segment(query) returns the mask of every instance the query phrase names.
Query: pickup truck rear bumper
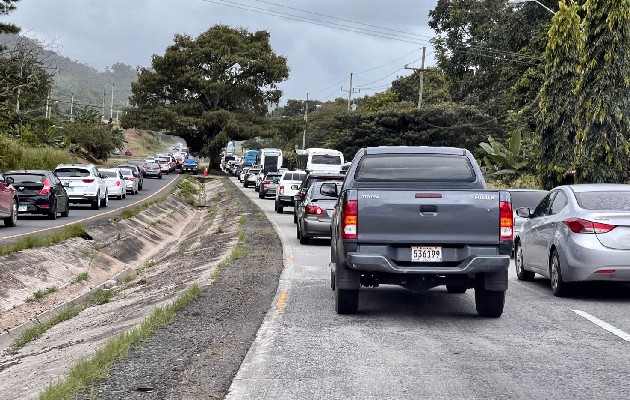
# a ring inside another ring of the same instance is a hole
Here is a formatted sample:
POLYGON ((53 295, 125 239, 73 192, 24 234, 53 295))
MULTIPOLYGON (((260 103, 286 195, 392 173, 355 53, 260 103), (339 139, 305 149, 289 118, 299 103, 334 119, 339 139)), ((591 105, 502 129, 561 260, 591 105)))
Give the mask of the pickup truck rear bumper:
POLYGON ((347 264, 352 269, 360 271, 380 272, 402 274, 433 274, 437 275, 460 274, 490 273, 508 270, 510 261, 509 255, 497 255, 471 256, 465 259, 456 265, 440 266, 436 263, 425 264, 421 263, 410 265, 400 266, 388 257, 376 254, 348 253, 347 258, 347 264))

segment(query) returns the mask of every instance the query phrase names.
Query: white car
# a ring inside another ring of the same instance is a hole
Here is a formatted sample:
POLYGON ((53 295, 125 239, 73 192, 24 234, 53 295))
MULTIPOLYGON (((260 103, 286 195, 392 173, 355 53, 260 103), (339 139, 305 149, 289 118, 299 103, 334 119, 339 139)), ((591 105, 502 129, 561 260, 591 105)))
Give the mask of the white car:
POLYGON ((108 203, 108 188, 104 178, 105 177, 93 164, 61 164, 56 167, 54 172, 65 187, 70 203, 91 204, 92 208, 97 210, 101 207, 107 207, 108 203))
POLYGON ((307 174, 303 171, 287 171, 283 173, 276 191, 275 204, 275 211, 278 213, 283 213, 283 207, 288 206, 294 206, 294 197, 298 192, 300 186, 307 174))
POLYGON ((118 199, 122 199, 126 198, 126 184, 123 176, 119 168, 113 168, 111 169, 101 169, 100 172, 107 177, 105 178, 108 188, 108 196, 112 197, 116 197, 118 199))
POLYGON ((137 177, 135 177, 132 170, 127 168, 119 168, 120 171, 123 177, 125 183, 126 191, 134 195, 138 194, 139 188, 139 181, 137 177))

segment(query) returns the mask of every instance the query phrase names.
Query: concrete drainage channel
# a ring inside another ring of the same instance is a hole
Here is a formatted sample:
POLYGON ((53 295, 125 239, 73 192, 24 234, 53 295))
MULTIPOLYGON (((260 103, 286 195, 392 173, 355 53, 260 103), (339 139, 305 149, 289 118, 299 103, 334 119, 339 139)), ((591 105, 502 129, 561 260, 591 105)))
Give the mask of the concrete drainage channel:
POLYGON ((0 336, 0 391, 5 399, 35 398, 48 384, 61 377, 81 359, 92 354, 111 337, 139 324, 152 310, 169 302, 191 285, 208 281, 216 265, 230 253, 237 240, 238 210, 226 200, 228 196, 222 179, 211 179, 194 185, 199 189, 186 199, 174 195, 128 219, 104 221, 88 227, 89 238, 75 238, 48 248, 26 250, 0 258, 0 327, 3 332, 0 336), (64 310, 87 304, 97 293, 108 291, 106 302, 91 304, 71 319, 46 330, 40 339, 35 339, 16 349, 11 345, 33 327, 50 320, 64 310), (46 293, 39 297, 35 293, 46 293))

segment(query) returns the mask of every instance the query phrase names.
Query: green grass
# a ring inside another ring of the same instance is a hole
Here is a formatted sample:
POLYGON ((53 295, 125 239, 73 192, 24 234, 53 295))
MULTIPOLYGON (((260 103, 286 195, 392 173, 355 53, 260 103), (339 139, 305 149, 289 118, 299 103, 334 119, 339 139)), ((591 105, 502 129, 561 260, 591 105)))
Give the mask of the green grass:
POLYGON ((141 212, 147 209, 153 205, 158 204, 166 200, 169 195, 166 195, 161 197, 147 202, 135 207, 128 209, 122 210, 120 217, 122 219, 128 219, 132 218, 136 216, 141 212))
POLYGON ((0 256, 12 254, 26 249, 46 247, 58 244, 72 238, 85 236, 87 233, 84 227, 80 224, 74 224, 65 228, 61 231, 47 236, 39 237, 35 237, 30 235, 23 238, 12 244, 0 246, 0 256))
POLYGON ((212 281, 216 281, 224 268, 230 263, 243 257, 246 253, 244 245, 246 242, 246 238, 243 230, 243 226, 246 221, 246 215, 241 215, 238 222, 238 240, 236 245, 228 257, 220 262, 216 267, 212 273, 210 277, 212 281))
POLYGON ((51 286, 44 289, 40 289, 34 292, 32 296, 29 297, 25 300, 28 302, 39 300, 43 298, 47 295, 55 292, 59 289, 55 286, 51 286))
POLYGON ((88 272, 84 272, 80 274, 79 274, 73 278, 72 283, 77 283, 85 281, 88 281, 90 277, 89 276, 88 272))
MULTIPOLYGON (((21 336, 12 343, 10 349, 14 351, 22 347, 28 343, 39 338, 48 330, 58 324, 68 320, 74 317, 84 310, 92 306, 105 304, 111 300, 116 295, 116 291, 100 289, 93 293, 89 300, 81 304, 67 308, 60 312, 50 319, 31 328, 24 331, 21 336)), ((53 292, 57 290, 55 286, 53 292)), ((49 290, 52 288, 48 288, 45 290, 49 290)))
POLYGON ((89 359, 82 360, 73 368, 65 379, 49 386, 39 397, 43 400, 54 399, 54 400, 75 398, 75 394, 98 380, 107 378, 113 364, 126 356, 133 345, 149 337, 158 329, 168 326, 172 321, 176 313, 184 308, 201 295, 201 288, 194 284, 175 300, 166 306, 157 308, 154 312, 137 327, 127 332, 121 334, 110 340, 89 359))

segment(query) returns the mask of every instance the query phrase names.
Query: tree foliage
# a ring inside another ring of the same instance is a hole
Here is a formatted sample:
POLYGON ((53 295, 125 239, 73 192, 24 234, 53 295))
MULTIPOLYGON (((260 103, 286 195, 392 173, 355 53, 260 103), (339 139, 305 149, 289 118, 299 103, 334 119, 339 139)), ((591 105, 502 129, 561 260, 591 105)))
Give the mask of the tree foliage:
POLYGON ((568 5, 562 0, 559 4, 560 10, 554 15, 549 33, 549 38, 544 56, 545 64, 544 84, 540 90, 539 111, 539 120, 537 132, 540 136, 540 142, 538 168, 543 187, 548 190, 562 182, 575 169, 575 159, 574 154, 575 136, 578 126, 576 117, 579 113, 575 97, 572 93, 575 89, 580 79, 579 68, 584 43, 581 21, 576 4, 568 5))
POLYGON ((222 25, 216 25, 195 38, 187 35, 176 35, 173 43, 162 56, 153 55, 151 69, 140 68, 138 81, 132 85, 132 105, 124 121, 124 125, 170 132, 185 139, 191 151, 215 157, 229 139, 242 140, 256 136, 261 132, 260 124, 269 104, 278 103, 281 93, 276 85, 289 77, 286 59, 274 53, 269 43, 270 35, 265 30, 251 33, 244 29, 237 29, 222 25))
POLYGON ((577 133, 575 146, 576 162, 576 181, 581 182, 625 182, 628 178, 628 166, 630 145, 628 139, 630 128, 630 0, 589 0, 585 3, 584 36, 584 50, 581 65, 581 78, 577 88, 579 117, 580 128, 577 133))
MULTIPOLYGON (((8 15, 12 11, 16 9, 16 3, 20 0, 0 0, 0 16, 8 15)), ((19 32, 20 28, 13 24, 0 23, 0 34, 7 33, 11 33, 15 34, 19 32)), ((4 49, 0 46, 0 52, 4 49)))

